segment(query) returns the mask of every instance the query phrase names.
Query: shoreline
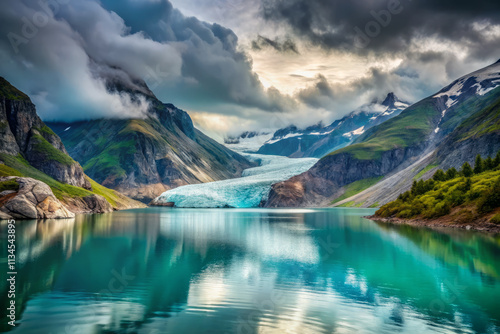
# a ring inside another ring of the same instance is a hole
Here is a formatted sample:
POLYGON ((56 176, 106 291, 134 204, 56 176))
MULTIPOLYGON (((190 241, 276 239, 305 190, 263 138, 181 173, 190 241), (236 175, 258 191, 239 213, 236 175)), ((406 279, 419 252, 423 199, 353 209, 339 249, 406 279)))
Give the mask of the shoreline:
POLYGON ((367 216, 364 218, 379 222, 397 225, 408 225, 418 227, 443 228, 450 228, 467 230, 472 231, 477 231, 496 234, 500 233, 500 225, 490 223, 486 220, 482 219, 477 220, 471 223, 460 223, 447 219, 437 219, 433 220, 417 219, 388 218, 384 218, 374 215, 370 216, 367 216))

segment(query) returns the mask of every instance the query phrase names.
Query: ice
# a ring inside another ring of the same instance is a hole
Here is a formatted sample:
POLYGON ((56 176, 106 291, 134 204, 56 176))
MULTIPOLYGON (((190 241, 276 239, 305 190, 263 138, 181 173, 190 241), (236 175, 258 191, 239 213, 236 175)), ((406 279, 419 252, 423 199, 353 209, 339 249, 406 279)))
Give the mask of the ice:
POLYGON ((246 208, 253 208, 258 207, 262 201, 267 199, 272 185, 285 180, 309 170, 318 160, 314 158, 291 159, 286 157, 265 155, 247 154, 244 156, 248 159, 259 162, 261 166, 245 170, 241 178, 227 180, 201 184, 184 186, 165 192, 154 201, 158 203, 163 203, 174 202, 176 207, 187 208, 219 208, 223 207, 246 208))

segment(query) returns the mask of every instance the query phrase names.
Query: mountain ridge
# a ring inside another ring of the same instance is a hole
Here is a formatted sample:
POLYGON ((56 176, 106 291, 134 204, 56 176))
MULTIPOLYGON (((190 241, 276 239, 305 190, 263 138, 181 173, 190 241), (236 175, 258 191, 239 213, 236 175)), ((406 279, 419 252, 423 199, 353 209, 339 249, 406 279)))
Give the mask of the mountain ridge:
POLYGON ((381 123, 398 115, 410 104, 401 100, 391 91, 384 99, 378 100, 377 99, 356 109, 340 119, 336 120, 326 127, 322 122, 304 129, 299 129, 296 125, 291 125, 287 127, 276 131, 271 139, 266 142, 256 153, 262 154, 281 155, 295 158, 302 157, 316 157, 320 158, 329 153, 343 147, 347 146, 369 129, 381 123))

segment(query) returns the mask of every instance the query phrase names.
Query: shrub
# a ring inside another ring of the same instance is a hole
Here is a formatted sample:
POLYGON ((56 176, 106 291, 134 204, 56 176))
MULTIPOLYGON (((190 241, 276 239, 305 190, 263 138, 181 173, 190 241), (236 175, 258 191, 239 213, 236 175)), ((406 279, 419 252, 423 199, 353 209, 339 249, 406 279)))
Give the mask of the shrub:
POLYGON ((465 196, 464 192, 463 192, 459 190, 454 190, 448 195, 448 199, 452 205, 453 206, 458 206, 464 203, 466 199, 465 196))
POLYGON ((451 210, 451 205, 445 201, 440 201, 442 202, 437 203, 435 207, 427 211, 424 215, 427 218, 437 218, 449 214, 451 210))
POLYGON ((486 192, 479 200, 477 208, 479 213, 487 213, 493 211, 495 208, 500 207, 500 178, 498 178, 494 185, 492 189, 486 192))
POLYGON ((433 180, 438 182, 441 181, 446 181, 447 179, 447 178, 443 170, 439 169, 440 170, 437 170, 433 177, 433 180))
POLYGON ((7 190, 19 191, 19 185, 15 179, 11 179, 1 182, 0 183, 0 192, 7 190))
POLYGON ((498 214, 494 215, 491 219, 490 222, 496 224, 500 224, 500 214, 498 214))

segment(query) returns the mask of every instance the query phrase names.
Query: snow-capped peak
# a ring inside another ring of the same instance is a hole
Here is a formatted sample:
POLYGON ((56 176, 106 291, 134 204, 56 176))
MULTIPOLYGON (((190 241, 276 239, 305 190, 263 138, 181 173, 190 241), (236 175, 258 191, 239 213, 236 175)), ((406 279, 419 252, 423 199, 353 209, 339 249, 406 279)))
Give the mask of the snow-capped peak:
POLYGON ((489 66, 462 77, 443 89, 434 96, 436 98, 447 97, 446 103, 449 109, 461 95, 465 93, 471 94, 484 95, 488 93, 499 86, 500 86, 500 60, 489 66))

